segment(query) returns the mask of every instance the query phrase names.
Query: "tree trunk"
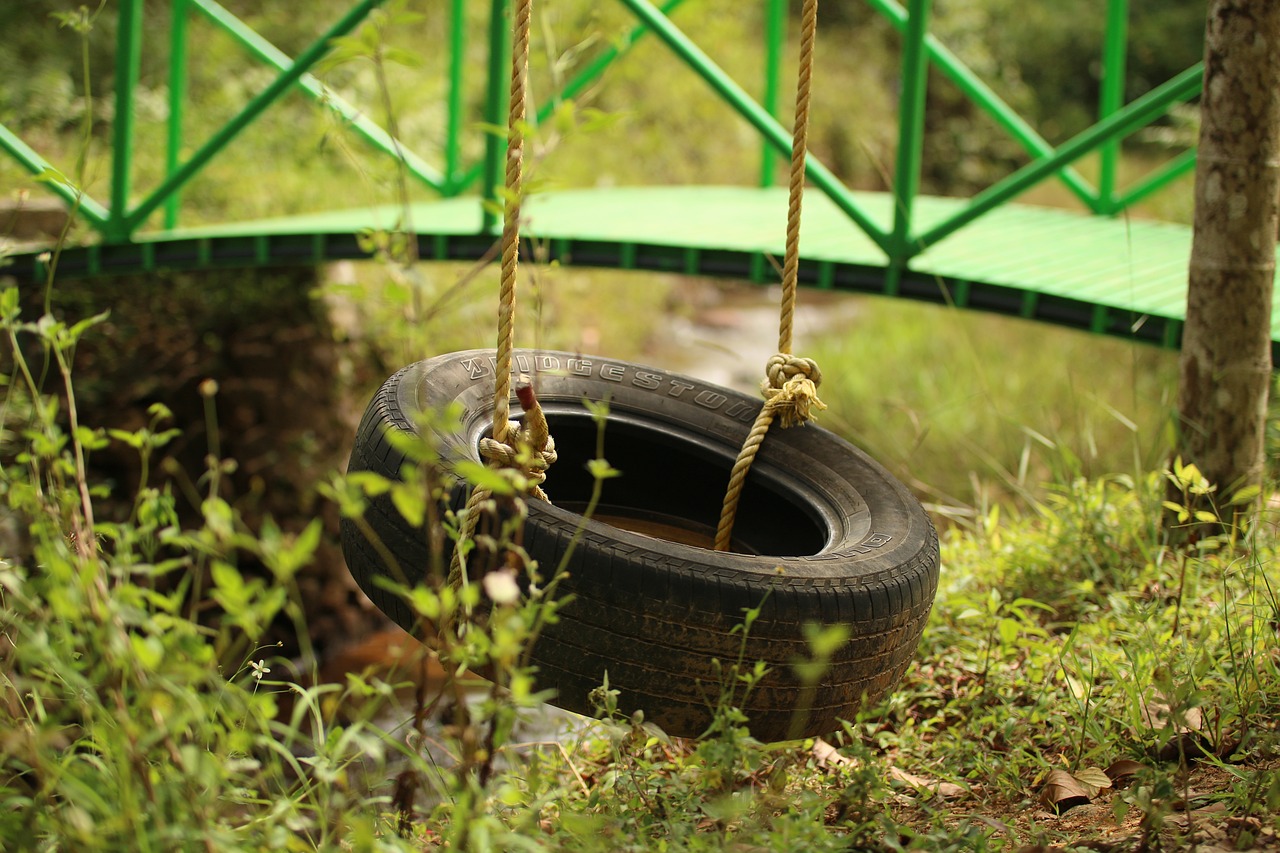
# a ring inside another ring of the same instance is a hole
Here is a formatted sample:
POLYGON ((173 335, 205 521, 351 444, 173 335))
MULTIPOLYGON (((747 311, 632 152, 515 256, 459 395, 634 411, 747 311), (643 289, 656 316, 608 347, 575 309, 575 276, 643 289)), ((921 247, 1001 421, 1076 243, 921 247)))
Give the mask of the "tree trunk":
POLYGON ((1264 467, 1264 433, 1271 372, 1270 335, 1280 181, 1280 3, 1274 0, 1210 0, 1206 29, 1205 75, 1201 109, 1202 122, 1195 187, 1196 197, 1186 322, 1182 344, 1178 452, 1184 462, 1194 464, 1217 490, 1212 501, 1221 509, 1241 487, 1261 484, 1264 467))

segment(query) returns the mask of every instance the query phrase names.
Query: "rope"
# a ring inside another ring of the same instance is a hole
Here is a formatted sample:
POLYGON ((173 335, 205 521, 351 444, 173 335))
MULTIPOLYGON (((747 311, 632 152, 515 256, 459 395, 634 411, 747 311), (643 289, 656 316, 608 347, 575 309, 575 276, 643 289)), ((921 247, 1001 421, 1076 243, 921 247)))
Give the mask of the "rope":
MULTIPOLYGON (((501 270, 495 372, 494 410, 492 437, 481 439, 480 454, 494 467, 510 472, 519 489, 540 500, 549 500, 542 487, 548 467, 556 461, 556 452, 547 423, 531 384, 517 387, 517 394, 525 414, 521 422, 510 421, 510 402, 519 242, 526 97, 532 0, 516 0, 514 14, 505 188, 504 225, 501 241, 501 270)), ((473 541, 483 505, 493 497, 490 489, 476 486, 468 499, 459 540, 455 547, 447 584, 456 589, 468 581, 461 545, 473 541)))
POLYGON ((514 336, 514 318, 519 245, 519 228, 526 105, 525 83, 527 78, 532 0, 517 0, 515 7, 508 123, 508 137, 505 182, 504 226, 501 242, 501 276, 496 357, 495 407, 492 434, 495 441, 505 441, 509 420, 510 379, 514 336))
POLYGON ((791 355, 798 278, 800 221, 804 188, 813 58, 817 26, 817 0, 805 0, 802 8, 800 50, 790 176, 788 214, 780 312, 778 352, 769 359, 762 387, 765 403, 755 421, 733 467, 717 530, 714 547, 717 551, 728 551, 738 507, 748 471, 775 417, 784 428, 804 423, 812 417, 812 410, 827 408, 816 395, 822 374, 813 360, 791 355))
POLYGON ((800 50, 798 62, 798 75, 789 188, 789 201, 783 274, 779 334, 779 352, 786 354, 791 352, 798 275, 800 226, 805 177, 805 166, 810 109, 810 99, 817 25, 817 0, 805 0, 802 10, 800 50))

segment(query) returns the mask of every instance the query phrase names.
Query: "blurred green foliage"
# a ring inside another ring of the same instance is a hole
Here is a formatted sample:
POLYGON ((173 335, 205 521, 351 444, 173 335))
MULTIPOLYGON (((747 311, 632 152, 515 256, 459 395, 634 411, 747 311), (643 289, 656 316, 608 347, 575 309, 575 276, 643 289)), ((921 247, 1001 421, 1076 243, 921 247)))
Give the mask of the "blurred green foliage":
MULTIPOLYGON (((755 179, 761 149, 754 135, 654 39, 644 39, 579 100, 624 119, 607 128, 533 152, 539 174, 556 185, 651 183, 744 183, 755 179)), ((1106 0, 1069 5, 995 0, 958 3, 936 2, 931 26, 936 35, 1051 141, 1060 141, 1086 127, 1097 111, 1106 0)), ((299 94, 270 111, 197 179, 187 194, 184 219, 188 224, 333 207, 335 197, 352 206, 371 202, 393 177, 390 168, 299 94), (250 183, 262 189, 247 196, 235 190, 250 183)), ((812 149, 848 184, 862 188, 884 188, 895 156, 898 37, 889 24, 861 3, 829 4, 821 13, 812 149)), ((0 7, 6 49, 0 56, 0 119, 57 164, 74 151, 87 90, 77 35, 53 24, 51 14, 79 8, 73 0, 17 0, 0 7)), ((927 108, 923 186, 937 195, 966 195, 1026 161, 1026 154, 935 70, 927 108)), ((405 140, 424 157, 438 161, 443 147, 448 11, 436 5, 415 21, 389 30, 390 45, 419 56, 421 68, 388 68, 390 104, 405 140)), ((192 13, 189 94, 185 136, 188 153, 275 75, 197 13, 192 13)), ((1199 60, 1203 36, 1203 8, 1197 0, 1131 0, 1126 98, 1135 97, 1199 60)), ((635 22, 620 5, 573 0, 539 7, 532 75, 535 98, 544 96, 635 22)), ((682 5, 672 18, 750 92, 760 92, 765 4, 709 0, 682 5)), ((148 3, 136 114, 139 127, 135 179, 140 187, 155 183, 164 157, 169 4, 148 3)), ((349 5, 342 0, 296 5, 229 0, 225 6, 289 55, 300 51, 349 5)), ((105 141, 112 115, 115 39, 114 9, 90 9, 93 30, 87 44, 98 143, 105 141)), ((478 121, 484 94, 488 3, 469 2, 465 103, 478 121)), ((367 63, 344 63, 324 71, 325 82, 381 120, 373 72, 367 63)), ((1172 136, 1149 134, 1146 157, 1160 158, 1188 141, 1185 129, 1172 136)), ((467 158, 479 157, 484 134, 471 133, 463 146, 467 158)), ((102 192, 109 170, 97 167, 90 176, 89 190, 102 192)), ((20 181, 14 165, 0 162, 0 183, 20 181)), ((793 55, 788 49, 782 87, 787 104, 793 55)))

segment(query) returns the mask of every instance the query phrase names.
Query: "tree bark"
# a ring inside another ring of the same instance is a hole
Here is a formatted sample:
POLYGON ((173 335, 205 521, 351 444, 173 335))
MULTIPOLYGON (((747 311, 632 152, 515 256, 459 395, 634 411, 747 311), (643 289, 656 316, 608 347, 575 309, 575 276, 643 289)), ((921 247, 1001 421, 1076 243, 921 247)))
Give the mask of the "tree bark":
POLYGON ((1184 462, 1195 464, 1217 491, 1212 501, 1220 508, 1242 487, 1261 484, 1264 467, 1264 440, 1268 392, 1271 379, 1271 307, 1275 276, 1280 159, 1280 3, 1275 0, 1210 0, 1206 29, 1205 69, 1197 172, 1193 246, 1190 261, 1187 311, 1181 358, 1178 452, 1184 462))

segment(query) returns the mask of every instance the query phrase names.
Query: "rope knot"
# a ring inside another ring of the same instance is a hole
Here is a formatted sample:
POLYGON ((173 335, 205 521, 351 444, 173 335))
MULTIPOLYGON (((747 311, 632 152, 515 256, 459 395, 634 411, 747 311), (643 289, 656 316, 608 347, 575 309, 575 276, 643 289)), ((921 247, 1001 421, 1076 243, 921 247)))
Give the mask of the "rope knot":
POLYGON ((828 408, 817 396, 817 388, 821 381, 821 371, 814 360, 785 353, 778 353, 770 357, 766 367, 766 378, 760 387, 766 400, 766 407, 774 413, 783 428, 804 424, 813 417, 812 409, 821 410, 828 408))
POLYGON ((480 454, 500 468, 513 470, 522 475, 528 485, 527 493, 542 500, 549 500, 540 486, 546 479, 548 468, 556 462, 558 457, 546 418, 530 386, 521 386, 516 390, 525 413, 520 422, 508 421, 502 438, 483 438, 480 443, 480 454))
POLYGON ((508 433, 508 443, 486 437, 481 440, 479 450, 481 455, 499 468, 512 470, 519 473, 529 485, 528 493, 543 500, 548 499, 540 487, 547 477, 547 470, 557 459, 554 441, 549 435, 541 448, 529 440, 528 430, 513 420, 508 433))

